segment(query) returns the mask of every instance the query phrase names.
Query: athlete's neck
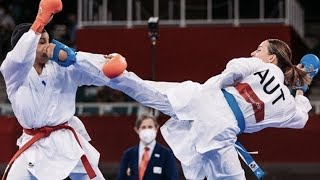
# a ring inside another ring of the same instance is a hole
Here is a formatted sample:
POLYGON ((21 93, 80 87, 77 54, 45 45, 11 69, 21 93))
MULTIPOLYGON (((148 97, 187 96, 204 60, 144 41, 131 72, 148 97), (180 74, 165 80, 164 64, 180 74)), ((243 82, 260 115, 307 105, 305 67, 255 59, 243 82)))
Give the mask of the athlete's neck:
POLYGON ((38 75, 40 75, 41 74, 43 70, 44 64, 36 63, 35 62, 34 67, 38 75))

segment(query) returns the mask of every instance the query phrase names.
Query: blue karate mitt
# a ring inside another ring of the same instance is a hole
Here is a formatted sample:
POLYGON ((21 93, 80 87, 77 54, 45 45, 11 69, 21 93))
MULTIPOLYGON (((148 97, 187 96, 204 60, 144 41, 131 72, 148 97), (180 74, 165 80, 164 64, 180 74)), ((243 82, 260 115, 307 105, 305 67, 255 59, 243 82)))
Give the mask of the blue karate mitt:
POLYGON ((320 63, 319 59, 316 55, 312 54, 307 54, 303 56, 300 62, 301 65, 302 63, 303 68, 311 78, 312 78, 317 75, 318 71, 319 71, 320 63))
POLYGON ((60 66, 67 67, 75 63, 76 61, 76 53, 74 49, 70 48, 64 44, 54 39, 50 42, 56 45, 54 49, 53 56, 52 60, 58 63, 60 66), (59 60, 59 53, 61 49, 67 53, 67 59, 63 61, 59 60))

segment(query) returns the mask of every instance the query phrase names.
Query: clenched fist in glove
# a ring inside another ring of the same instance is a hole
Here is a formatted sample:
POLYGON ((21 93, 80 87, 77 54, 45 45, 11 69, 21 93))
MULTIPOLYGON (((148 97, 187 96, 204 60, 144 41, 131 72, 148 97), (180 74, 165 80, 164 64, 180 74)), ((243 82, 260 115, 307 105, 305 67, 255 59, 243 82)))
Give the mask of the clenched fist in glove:
POLYGON ((319 59, 316 55, 312 54, 307 54, 303 56, 300 62, 301 63, 303 68, 308 75, 312 78, 317 75, 320 67, 320 63, 319 59))
POLYGON ((308 86, 311 82, 313 77, 317 75, 319 71, 320 66, 320 62, 318 57, 316 55, 312 54, 307 54, 302 57, 302 58, 299 65, 297 65, 298 68, 303 70, 309 77, 310 78, 311 78, 309 83, 304 83, 302 84, 299 80, 297 83, 294 87, 293 89, 296 90, 301 90, 304 92, 306 92, 307 91, 309 87, 308 86))
POLYGON ((103 65, 102 72, 109 78, 114 78, 120 75, 125 71, 127 67, 127 63, 124 57, 119 54, 115 53, 112 54, 104 56, 109 60, 103 65))
POLYGON ((61 0, 41 0, 39 6, 38 13, 36 19, 33 24, 31 28, 31 29, 35 31, 35 32, 42 33, 43 30, 46 24, 47 25, 49 23, 52 18, 53 15, 61 11, 63 6, 61 0))

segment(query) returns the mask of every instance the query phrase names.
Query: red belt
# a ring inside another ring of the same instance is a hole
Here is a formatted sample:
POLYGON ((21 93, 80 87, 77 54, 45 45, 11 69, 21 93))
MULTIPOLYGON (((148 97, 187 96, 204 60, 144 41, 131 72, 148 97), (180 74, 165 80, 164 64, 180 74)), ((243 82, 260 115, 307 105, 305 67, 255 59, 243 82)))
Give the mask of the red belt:
MULTIPOLYGON (((69 126, 65 123, 57 126, 46 126, 41 128, 35 129, 23 129, 26 134, 34 136, 31 139, 19 149, 11 159, 6 169, 2 178, 2 180, 5 180, 10 169, 13 163, 18 157, 20 155, 26 150, 33 144, 42 138, 47 137, 54 131, 62 129, 67 129, 71 131, 81 148, 82 148, 81 144, 75 131, 72 127, 69 126)), ((86 171, 91 180, 92 179, 97 176, 96 175, 85 154, 81 156, 81 160, 86 171)))

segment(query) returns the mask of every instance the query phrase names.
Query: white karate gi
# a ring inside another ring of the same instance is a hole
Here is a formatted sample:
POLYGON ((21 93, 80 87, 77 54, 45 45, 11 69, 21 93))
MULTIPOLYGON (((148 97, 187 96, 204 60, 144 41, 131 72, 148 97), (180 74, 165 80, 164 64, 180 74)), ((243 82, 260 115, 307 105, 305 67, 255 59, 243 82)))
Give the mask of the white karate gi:
POLYGON ((245 133, 250 133, 255 132, 268 127, 285 128, 303 128, 308 119, 308 113, 311 109, 310 101, 305 97, 300 95, 293 97, 290 93, 289 89, 283 84, 284 78, 282 71, 276 65, 269 63, 265 63, 261 60, 256 58, 238 58, 230 61, 227 65, 226 69, 219 75, 213 77, 203 84, 189 81, 178 83, 155 82, 142 80, 133 73, 127 72, 120 76, 111 80, 107 85, 111 87, 122 91, 144 105, 157 109, 172 117, 161 127, 161 131, 164 138, 173 151, 176 157, 181 161, 185 177, 188 179, 202 179, 206 176, 208 180, 215 179, 225 179, 229 180, 236 179, 245 179, 244 173, 241 167, 234 145, 237 139, 237 134, 240 130, 234 115, 222 93, 221 89, 223 88, 234 96, 244 116, 246 125, 245 133), (251 91, 246 90, 242 93, 248 96, 248 101, 238 92, 234 86, 239 83, 246 83, 245 87, 251 87, 251 91), (252 95, 252 90, 261 102, 256 101, 252 95), (262 109, 255 113, 254 109, 262 109))
MULTIPOLYGON (((86 173, 79 158, 85 153, 99 178, 97 179, 103 179, 98 168, 98 163, 100 155, 98 151, 88 142, 90 138, 83 124, 78 118, 74 116, 75 110, 75 99, 78 86, 85 85, 103 85, 109 80, 100 75, 99 68, 90 63, 94 61, 96 66, 105 64, 105 58, 101 55, 79 52, 76 54, 77 61, 73 66, 63 67, 52 61, 46 63, 41 75, 38 75, 36 71, 33 67, 36 55, 36 49, 41 35, 37 35, 31 30, 23 35, 13 50, 7 54, 7 56, 1 66, 1 71, 4 77, 6 84, 8 97, 11 103, 15 115, 21 126, 26 129, 39 128, 46 126, 56 126, 65 123, 74 128, 76 131, 82 146, 80 147, 71 131, 63 129, 52 132, 49 137, 41 139, 24 152, 16 161, 9 172, 8 179, 22 178, 19 174, 23 169, 27 168, 29 172, 38 179, 53 180, 60 180, 65 178, 71 173, 86 173), (45 81, 45 86, 41 81, 45 81), (77 68, 81 65, 81 69, 77 68), (97 78, 102 77, 103 79, 97 78)), ((33 137, 24 133, 17 141, 17 145, 20 147, 33 137)))

